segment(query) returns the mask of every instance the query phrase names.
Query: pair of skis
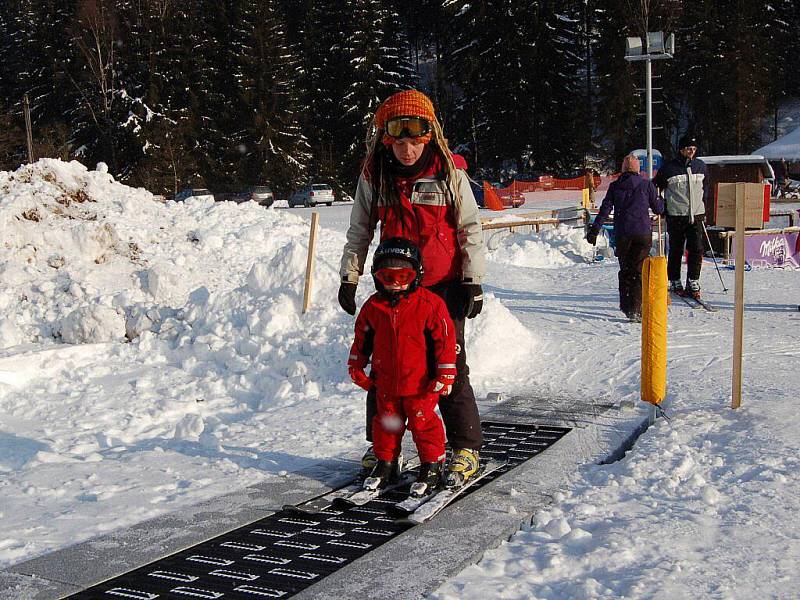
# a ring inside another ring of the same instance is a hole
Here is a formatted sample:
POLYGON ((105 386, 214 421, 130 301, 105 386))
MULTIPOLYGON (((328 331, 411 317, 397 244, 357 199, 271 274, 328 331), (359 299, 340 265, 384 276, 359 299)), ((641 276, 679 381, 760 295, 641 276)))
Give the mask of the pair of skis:
POLYGON ((420 524, 428 521, 461 496, 470 488, 491 474, 506 466, 505 462, 491 461, 481 466, 478 472, 460 486, 436 488, 429 494, 418 498, 410 497, 403 501, 389 507, 389 513, 396 518, 396 522, 412 524, 420 524))
MULTIPOLYGON (((431 519, 480 481, 505 466, 505 462, 491 461, 481 467, 480 471, 460 486, 449 488, 443 487, 435 488, 429 493, 418 497, 409 495, 403 500, 388 507, 388 513, 400 523, 413 524, 421 524, 431 519)), ((363 489, 363 481, 357 481, 323 497, 333 508, 344 510, 358 506, 362 506, 391 492, 412 484, 415 478, 413 472, 409 469, 402 471, 398 480, 384 487, 373 490, 363 489)), ((284 509, 299 512, 309 512, 301 507, 286 505, 284 509)))
POLYGON ((689 306, 693 309, 703 309, 709 312, 716 312, 717 308, 714 306, 699 298, 693 296, 680 294, 672 292, 672 296, 680 299, 689 306))

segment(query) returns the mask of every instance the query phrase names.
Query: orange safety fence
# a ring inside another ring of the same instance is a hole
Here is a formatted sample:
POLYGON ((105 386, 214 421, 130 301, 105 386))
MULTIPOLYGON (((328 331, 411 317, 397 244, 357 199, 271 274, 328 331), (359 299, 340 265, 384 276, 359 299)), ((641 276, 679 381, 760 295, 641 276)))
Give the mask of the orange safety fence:
MULTIPOLYGON (((483 181, 484 199, 484 206, 489 209, 498 211, 507 208, 515 208, 525 203, 526 199, 523 194, 533 192, 570 190, 577 191, 586 189, 587 180, 584 176, 568 179, 559 179, 549 176, 541 176, 538 181, 514 181, 506 187, 495 187, 487 181, 483 181)), ((596 191, 606 191, 612 181, 616 180, 621 175, 619 173, 611 175, 593 176, 593 183, 596 191)))
MULTIPOLYGON (((557 190, 581 190, 587 187, 586 180, 584 176, 568 179, 559 179, 548 176, 541 176, 538 181, 514 181, 504 188, 495 188, 496 192, 501 195, 512 195, 518 193, 522 193, 557 190)), ((620 174, 615 174, 608 176, 604 176, 594 175, 593 180, 595 190, 603 190, 607 189, 611 182, 618 178, 620 174)))

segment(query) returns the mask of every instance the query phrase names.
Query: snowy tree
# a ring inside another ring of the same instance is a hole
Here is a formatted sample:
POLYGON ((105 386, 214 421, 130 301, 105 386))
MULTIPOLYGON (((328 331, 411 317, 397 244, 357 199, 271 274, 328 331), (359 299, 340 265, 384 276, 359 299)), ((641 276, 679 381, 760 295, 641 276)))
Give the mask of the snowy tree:
POLYGON ((343 49, 348 61, 348 69, 345 75, 348 85, 342 100, 342 115, 339 121, 347 146, 344 156, 343 173, 349 173, 354 180, 364 153, 363 140, 372 116, 382 101, 392 93, 415 86, 417 78, 404 53, 405 41, 402 27, 396 12, 383 7, 379 0, 348 0, 350 14, 347 37, 343 49))
POLYGON ((235 76, 238 94, 236 114, 239 127, 230 140, 231 150, 237 153, 233 160, 239 163, 237 171, 239 182, 244 184, 267 183, 290 190, 299 185, 306 175, 310 154, 308 145, 303 137, 297 111, 298 101, 298 78, 300 74, 299 61, 286 43, 286 29, 275 2, 258 0, 243 0, 235 28, 237 35, 234 44, 237 63, 235 76))
MULTIPOLYGON (((27 93, 30 100, 33 130, 34 152, 36 156, 53 156, 66 158, 71 144, 72 132, 67 115, 75 103, 76 90, 70 81, 68 70, 70 62, 73 58, 68 30, 72 17, 73 7, 53 0, 9 0, 0 4, 0 108, 4 109, 4 120, 17 131, 17 138, 8 141, 22 150, 25 146, 22 112, 23 96, 27 93)), ((19 150, 10 152, 12 157, 24 156, 19 150)), ((13 157, 11 167, 15 167, 19 164, 13 157)))
POLYGON ((770 2, 762 1, 742 2, 735 0, 704 0, 686 4, 678 34, 681 50, 677 53, 678 77, 683 76, 684 92, 688 102, 689 126, 700 136, 703 152, 707 154, 747 153, 760 142, 760 129, 762 121, 767 112, 770 86, 770 53, 764 51, 771 46, 762 22, 770 2))
POLYGON ((481 165, 498 169, 505 160, 512 159, 518 172, 536 169, 567 169, 583 161, 580 131, 587 126, 580 88, 583 65, 578 2, 537 2, 505 0, 499 8, 496 3, 451 0, 445 3, 451 12, 457 39, 448 60, 450 75, 457 80, 464 95, 456 130, 462 139, 473 139, 481 165))
POLYGON ((342 99, 347 91, 349 83, 349 61, 344 49, 348 34, 342 24, 348 21, 348 0, 324 0, 307 2, 292 12, 303 14, 306 18, 295 25, 295 39, 299 40, 297 51, 301 58, 299 77, 299 104, 303 130, 312 154, 309 166, 309 176, 331 183, 340 192, 344 189, 351 190, 354 181, 350 173, 343 173, 344 158, 356 132, 343 132, 341 121, 343 112, 342 99))

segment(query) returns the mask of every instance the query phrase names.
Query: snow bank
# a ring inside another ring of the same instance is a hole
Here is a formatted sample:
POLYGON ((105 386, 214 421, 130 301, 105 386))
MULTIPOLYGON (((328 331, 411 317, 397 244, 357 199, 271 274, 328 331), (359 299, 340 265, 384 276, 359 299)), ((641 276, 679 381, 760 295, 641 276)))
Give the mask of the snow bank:
MULTIPOLYGON (((488 259, 496 263, 521 267, 554 269, 578 263, 588 262, 593 254, 593 248, 584 238, 584 228, 572 228, 561 224, 558 228, 544 229, 539 232, 522 233, 503 230, 497 230, 487 237, 488 259)), ((602 250, 607 245, 603 237, 598 242, 598 249, 602 250)))
POLYGON ((494 295, 486 293, 484 303, 484 308, 479 318, 467 321, 465 334, 467 349, 467 359, 470 366, 470 376, 477 395, 482 396, 491 391, 501 390, 506 393, 512 393, 530 377, 530 371, 538 362, 535 337, 494 295))

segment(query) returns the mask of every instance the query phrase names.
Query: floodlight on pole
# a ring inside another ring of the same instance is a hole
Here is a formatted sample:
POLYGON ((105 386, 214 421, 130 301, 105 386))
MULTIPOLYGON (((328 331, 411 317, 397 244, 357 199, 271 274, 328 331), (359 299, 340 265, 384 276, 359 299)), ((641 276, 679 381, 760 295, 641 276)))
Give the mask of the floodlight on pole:
POLYGON ((632 61, 646 61, 646 108, 647 164, 648 179, 652 179, 653 175, 652 128, 652 69, 651 60, 669 59, 673 57, 675 45, 674 34, 670 34, 665 42, 663 32, 647 32, 645 38, 635 37, 626 37, 626 49, 625 60, 632 61))
POLYGON ((640 56, 643 54, 643 50, 642 39, 638 37, 626 37, 626 58, 636 56, 640 56))

